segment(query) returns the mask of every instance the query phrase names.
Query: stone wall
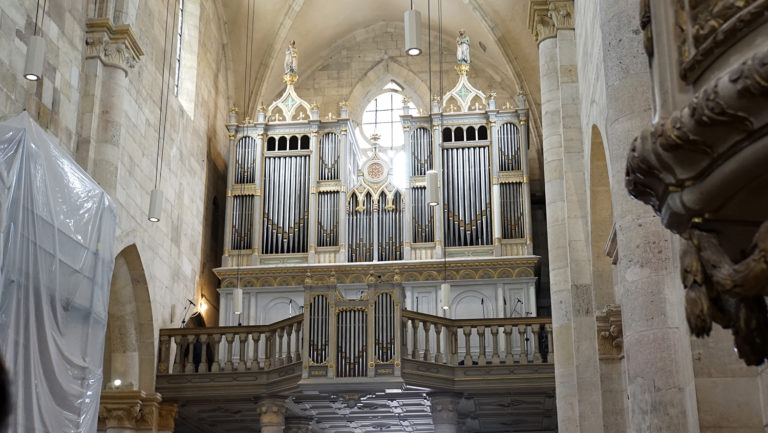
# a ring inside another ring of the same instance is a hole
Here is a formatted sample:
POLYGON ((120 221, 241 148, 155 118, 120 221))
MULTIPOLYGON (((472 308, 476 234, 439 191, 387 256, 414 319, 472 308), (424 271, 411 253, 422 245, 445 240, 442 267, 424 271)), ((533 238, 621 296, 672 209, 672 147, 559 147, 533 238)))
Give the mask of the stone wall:
MULTIPOLYGON (((85 2, 48 2, 43 29, 47 45, 44 78, 36 84, 22 78, 28 35, 32 32, 36 0, 13 0, 0 5, 0 115, 12 114, 25 109, 59 140, 60 144, 100 182, 104 180, 118 210, 116 255, 127 246, 136 245, 147 280, 151 302, 154 339, 160 327, 178 327, 187 298, 197 299, 202 291, 215 307, 217 282, 210 272, 221 256, 221 232, 216 230, 225 197, 225 167, 227 132, 224 126, 228 109, 229 85, 228 74, 219 72, 227 66, 226 28, 219 1, 186 0, 199 6, 199 22, 185 24, 199 27, 196 40, 188 35, 182 44, 197 47, 196 76, 190 85, 196 88, 194 119, 182 108, 171 87, 167 116, 166 137, 160 186, 165 197, 161 222, 147 222, 150 191, 154 188, 158 136, 165 13, 164 2, 140 2, 132 28, 144 55, 129 72, 124 84, 126 98, 116 107, 105 101, 95 106, 103 89, 90 88, 85 84, 120 76, 102 65, 85 70, 85 2), (98 149, 100 143, 77 130, 87 131, 93 120, 111 113, 122 113, 109 142, 116 150, 111 154, 113 169, 106 174, 102 163, 87 154, 98 149)), ((210 308, 205 315, 206 323, 218 323, 216 308, 210 308)), ((187 80, 182 63, 181 81, 187 80)))

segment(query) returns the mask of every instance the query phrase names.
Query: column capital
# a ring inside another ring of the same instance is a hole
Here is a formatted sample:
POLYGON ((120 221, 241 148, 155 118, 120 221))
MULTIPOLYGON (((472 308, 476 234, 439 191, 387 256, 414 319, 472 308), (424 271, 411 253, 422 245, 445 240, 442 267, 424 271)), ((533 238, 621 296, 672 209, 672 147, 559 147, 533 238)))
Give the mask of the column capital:
POLYGON ((145 396, 143 392, 137 390, 123 391, 110 391, 102 390, 99 407, 98 420, 99 430, 106 430, 112 428, 135 429, 138 421, 141 419, 142 400, 145 396))
POLYGON ((133 69, 140 58, 144 53, 139 45, 130 25, 114 25, 109 18, 86 19, 86 59, 95 58, 100 60, 104 65, 121 69, 127 76, 129 69, 133 69))
POLYGON ((269 426, 284 426, 286 409, 284 399, 280 397, 268 397, 259 400, 257 404, 257 410, 260 416, 260 423, 262 427, 269 426))
POLYGON ((537 43, 541 43, 545 39, 551 38, 556 36, 558 30, 574 29, 574 11, 573 0, 531 0, 529 7, 529 13, 528 26, 537 43))

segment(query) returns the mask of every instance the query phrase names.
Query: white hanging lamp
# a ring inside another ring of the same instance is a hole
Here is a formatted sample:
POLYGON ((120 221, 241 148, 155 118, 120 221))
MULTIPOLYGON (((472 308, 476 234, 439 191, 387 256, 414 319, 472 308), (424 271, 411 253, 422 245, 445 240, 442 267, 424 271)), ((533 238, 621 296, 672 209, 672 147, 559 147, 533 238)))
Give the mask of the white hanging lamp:
POLYGON ((150 205, 148 215, 148 220, 151 222, 159 222, 161 217, 162 212, 162 208, 163 194, 162 190, 156 188, 152 190, 150 200, 150 205))
POLYGON ((405 50, 407 55, 414 56, 420 55, 422 51, 421 46, 421 13, 417 10, 413 9, 413 1, 411 1, 411 8, 404 13, 405 37, 405 50))
MULTIPOLYGON (((34 28, 32 36, 30 36, 28 44, 24 70, 23 74, 24 78, 30 81, 37 81, 42 78, 45 55, 45 42, 43 37, 37 34, 38 24, 39 0, 37 0, 36 12, 34 28)), ((47 1, 43 2, 43 15, 41 19, 40 27, 42 30, 42 25, 45 15, 45 9, 47 1)))
POLYGON ((233 313, 237 315, 242 314, 243 298, 243 292, 242 288, 238 287, 233 290, 233 313))
POLYGON ((434 170, 429 170, 426 174, 426 182, 427 204, 430 206, 437 206, 439 201, 438 186, 438 172, 434 170))

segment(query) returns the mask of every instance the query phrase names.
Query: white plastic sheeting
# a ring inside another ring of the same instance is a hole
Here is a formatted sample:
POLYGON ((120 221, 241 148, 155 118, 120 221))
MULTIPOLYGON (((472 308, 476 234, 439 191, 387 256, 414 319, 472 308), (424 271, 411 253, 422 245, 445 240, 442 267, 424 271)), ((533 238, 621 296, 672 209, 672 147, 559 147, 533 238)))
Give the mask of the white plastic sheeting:
POLYGON ((96 432, 99 400, 102 381, 102 366, 110 281, 114 264, 115 208, 107 194, 25 112, 0 124, 0 354, 5 360, 11 376, 13 407, 8 432, 40 433, 45 432, 96 432))

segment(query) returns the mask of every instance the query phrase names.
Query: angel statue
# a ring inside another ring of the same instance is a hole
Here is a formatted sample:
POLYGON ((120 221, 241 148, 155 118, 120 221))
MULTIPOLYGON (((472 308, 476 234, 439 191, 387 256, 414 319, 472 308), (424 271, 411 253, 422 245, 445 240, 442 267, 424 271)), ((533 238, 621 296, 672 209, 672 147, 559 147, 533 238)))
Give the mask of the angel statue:
POLYGON ((470 64, 470 41, 469 37, 465 34, 465 30, 461 29, 457 38, 457 60, 459 64, 470 64))
POLYGON ((295 46, 295 41, 291 39, 289 46, 286 50, 285 54, 284 67, 285 74, 297 74, 298 52, 295 46))

